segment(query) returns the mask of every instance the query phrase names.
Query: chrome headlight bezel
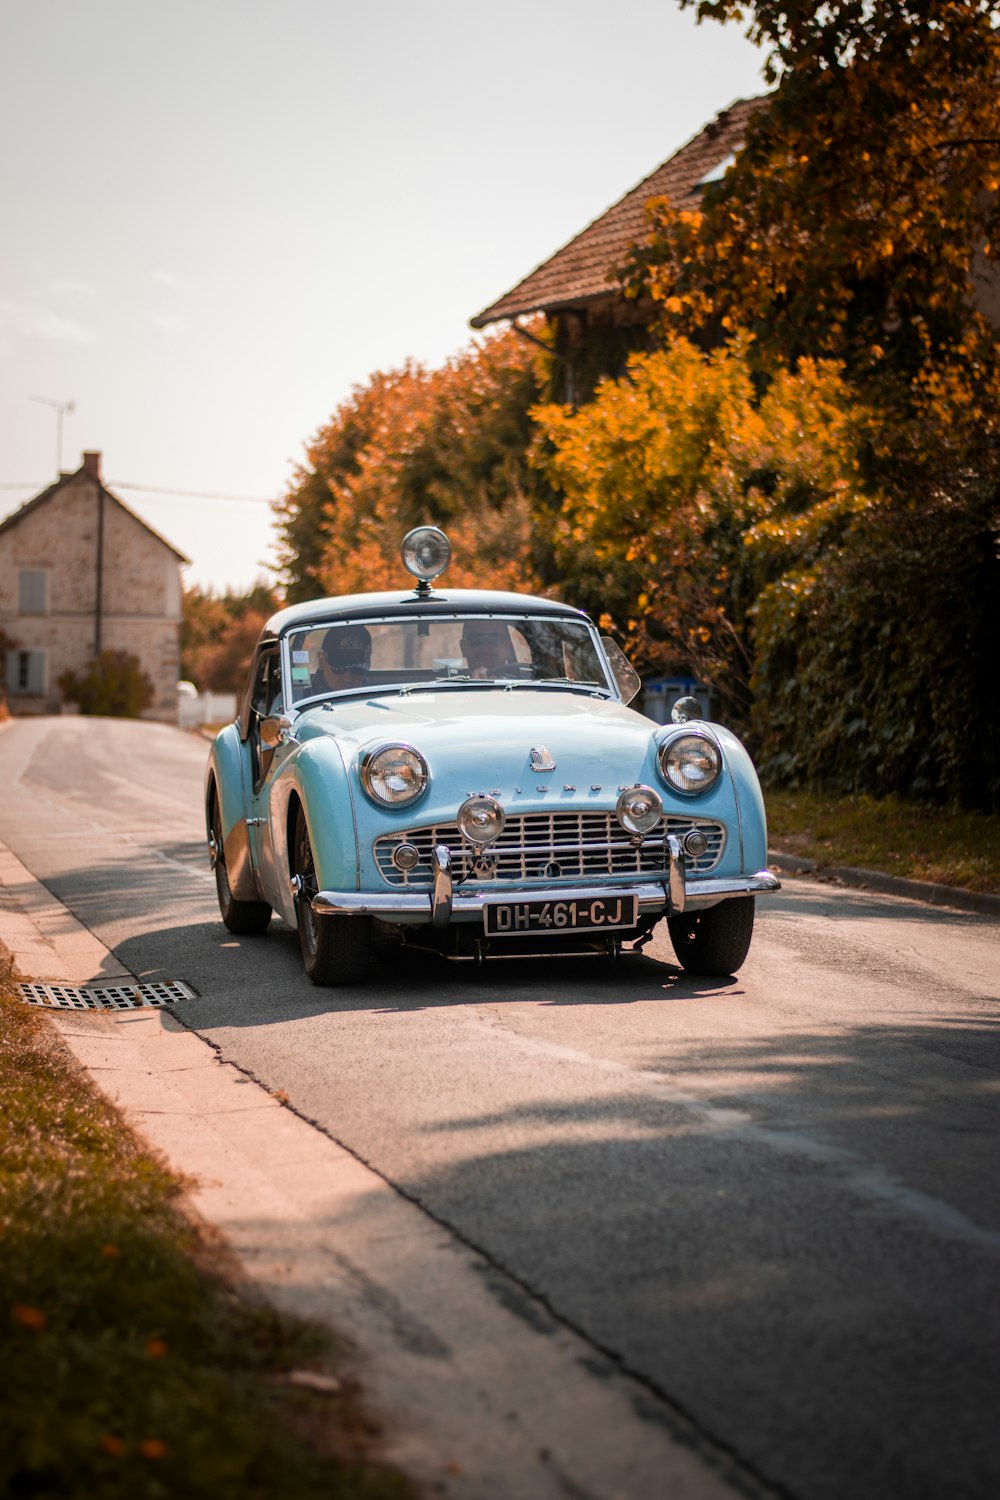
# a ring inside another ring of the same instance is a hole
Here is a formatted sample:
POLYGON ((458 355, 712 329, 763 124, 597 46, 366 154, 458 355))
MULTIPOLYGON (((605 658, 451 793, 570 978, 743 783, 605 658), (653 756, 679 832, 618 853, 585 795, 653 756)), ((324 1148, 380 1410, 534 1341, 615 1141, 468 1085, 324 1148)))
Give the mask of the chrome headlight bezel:
POLYGON ((664 784, 677 794, 686 797, 697 797, 705 795, 717 785, 723 773, 724 763, 720 745, 712 735, 702 729, 685 729, 668 737, 661 742, 657 755, 657 769, 664 784), (685 777, 684 766, 690 767, 693 775, 685 777))
POLYGON ((411 806, 425 794, 430 783, 430 772, 425 758, 414 746, 403 742, 390 741, 381 743, 368 749, 362 757, 359 768, 361 784, 369 799, 379 807, 392 809, 411 806), (386 784, 386 777, 391 774, 381 763, 383 758, 394 755, 403 758, 402 763, 406 770, 401 779, 404 783, 409 775, 413 780, 409 786, 401 786, 394 796, 386 784))

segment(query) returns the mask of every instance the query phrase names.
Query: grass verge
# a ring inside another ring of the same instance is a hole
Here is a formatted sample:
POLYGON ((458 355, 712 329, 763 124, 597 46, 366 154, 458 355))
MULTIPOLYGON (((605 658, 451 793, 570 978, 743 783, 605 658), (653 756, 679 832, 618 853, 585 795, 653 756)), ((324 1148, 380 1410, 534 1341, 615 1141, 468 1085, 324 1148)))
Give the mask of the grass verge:
POLYGON ((764 789, 770 848, 812 859, 820 866, 853 866, 914 879, 946 884, 980 892, 1000 893, 1000 816, 951 811, 892 798, 876 799, 862 795, 838 798, 825 795, 764 789))
POLYGON ((289 1319, 208 1267, 209 1246, 176 1204, 181 1185, 141 1145, 70 1057, 51 1025, 18 997, 9 953, 0 944, 0 1494, 78 1500, 203 1500, 401 1500, 412 1492, 404 1479, 369 1460, 372 1437, 349 1384, 330 1379, 323 1395, 287 1380, 293 1370, 329 1370, 334 1351, 326 1331, 289 1319))

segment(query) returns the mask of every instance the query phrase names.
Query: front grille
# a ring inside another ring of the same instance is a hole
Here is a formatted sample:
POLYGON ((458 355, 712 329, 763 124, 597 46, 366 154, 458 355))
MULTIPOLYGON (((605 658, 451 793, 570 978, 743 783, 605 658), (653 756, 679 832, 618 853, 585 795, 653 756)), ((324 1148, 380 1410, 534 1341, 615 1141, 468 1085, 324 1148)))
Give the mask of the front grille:
POLYGON ((477 884, 547 882, 558 879, 597 880, 611 876, 662 875, 668 869, 667 834, 682 837, 696 827, 709 838, 708 850, 696 860, 688 856, 687 869, 693 874, 706 875, 718 865, 725 847, 725 825, 697 818, 671 816, 636 849, 612 813, 555 811, 509 816, 500 839, 487 849, 484 864, 477 866, 471 849, 454 822, 427 826, 380 837, 373 846, 381 877, 392 887, 427 889, 432 885, 431 854, 435 845, 444 844, 451 850, 453 873, 457 881, 473 877, 477 884), (420 852, 419 864, 410 872, 399 871, 392 863, 392 850, 403 841, 414 845, 420 852))

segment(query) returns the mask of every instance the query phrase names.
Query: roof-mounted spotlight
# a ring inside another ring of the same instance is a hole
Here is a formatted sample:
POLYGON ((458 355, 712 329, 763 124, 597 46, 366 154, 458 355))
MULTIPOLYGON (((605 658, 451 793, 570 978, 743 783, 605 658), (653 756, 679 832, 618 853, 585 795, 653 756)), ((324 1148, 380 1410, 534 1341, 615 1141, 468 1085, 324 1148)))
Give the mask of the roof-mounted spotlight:
POLYGON ((450 561, 452 550, 446 534, 437 526, 422 526, 412 530, 405 536, 401 545, 401 556, 405 568, 418 579, 416 592, 419 597, 427 597, 430 593, 430 582, 444 573, 450 561))

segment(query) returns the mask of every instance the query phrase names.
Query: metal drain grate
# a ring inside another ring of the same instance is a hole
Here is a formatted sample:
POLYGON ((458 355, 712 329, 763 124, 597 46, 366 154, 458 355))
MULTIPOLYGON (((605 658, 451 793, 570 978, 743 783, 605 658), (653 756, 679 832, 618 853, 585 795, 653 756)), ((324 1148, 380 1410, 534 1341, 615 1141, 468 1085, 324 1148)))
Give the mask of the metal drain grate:
POLYGON ((67 985, 24 982, 19 984, 21 995, 28 1003, 42 1007, 72 1010, 127 1010, 145 1007, 162 1007, 174 1004, 179 1000, 196 998, 196 992, 184 983, 172 981, 122 985, 90 989, 67 985))

